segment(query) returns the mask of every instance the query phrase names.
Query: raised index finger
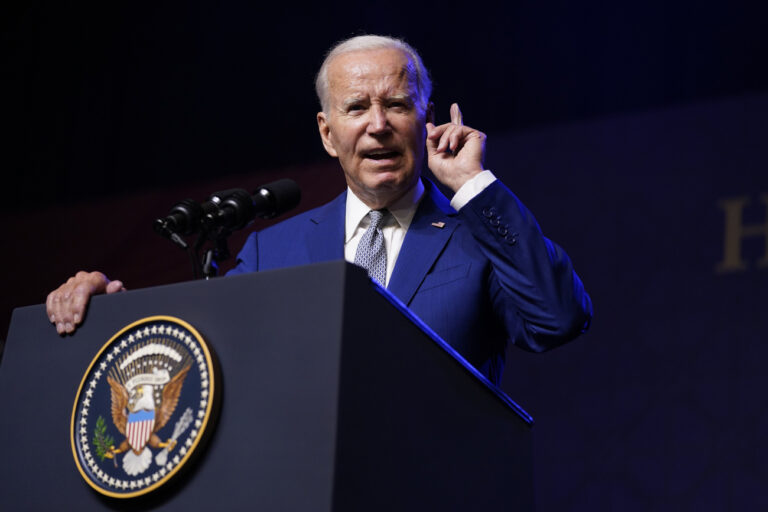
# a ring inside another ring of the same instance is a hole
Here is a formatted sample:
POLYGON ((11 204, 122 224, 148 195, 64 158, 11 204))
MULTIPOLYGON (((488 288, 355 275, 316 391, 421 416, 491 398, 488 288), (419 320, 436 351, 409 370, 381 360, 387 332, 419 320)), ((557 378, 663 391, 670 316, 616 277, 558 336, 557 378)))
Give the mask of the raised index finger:
POLYGON ((461 125, 463 124, 461 111, 457 103, 453 103, 450 108, 451 123, 457 125, 461 125))

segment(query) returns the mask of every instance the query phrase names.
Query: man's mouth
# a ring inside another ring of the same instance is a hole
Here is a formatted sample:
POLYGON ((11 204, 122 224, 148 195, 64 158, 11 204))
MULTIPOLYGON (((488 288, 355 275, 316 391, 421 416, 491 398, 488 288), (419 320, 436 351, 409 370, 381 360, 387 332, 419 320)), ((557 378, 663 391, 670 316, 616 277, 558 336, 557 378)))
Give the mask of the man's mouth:
POLYGON ((397 151, 393 150, 385 149, 378 149, 364 152, 364 157, 368 159, 377 160, 382 160, 393 159, 399 157, 401 153, 397 151))

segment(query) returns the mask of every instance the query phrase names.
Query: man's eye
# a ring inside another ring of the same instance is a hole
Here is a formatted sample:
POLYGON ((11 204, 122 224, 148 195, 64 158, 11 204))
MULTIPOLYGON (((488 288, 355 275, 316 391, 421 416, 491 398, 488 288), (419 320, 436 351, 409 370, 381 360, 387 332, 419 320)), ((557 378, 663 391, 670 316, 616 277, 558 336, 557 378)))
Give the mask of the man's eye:
POLYGON ((352 112, 353 111, 360 111, 364 109, 363 105, 359 104, 353 104, 348 107, 348 111, 352 112))

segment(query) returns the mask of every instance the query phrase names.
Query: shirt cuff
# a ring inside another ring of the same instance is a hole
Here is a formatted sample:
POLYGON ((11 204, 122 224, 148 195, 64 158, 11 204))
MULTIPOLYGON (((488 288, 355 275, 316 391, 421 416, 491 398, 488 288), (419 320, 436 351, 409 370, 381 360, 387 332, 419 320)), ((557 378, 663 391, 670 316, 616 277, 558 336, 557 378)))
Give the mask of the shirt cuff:
POLYGON ((484 170, 463 184, 450 201, 450 205, 457 211, 464 206, 475 197, 496 180, 496 178, 490 170, 484 170))

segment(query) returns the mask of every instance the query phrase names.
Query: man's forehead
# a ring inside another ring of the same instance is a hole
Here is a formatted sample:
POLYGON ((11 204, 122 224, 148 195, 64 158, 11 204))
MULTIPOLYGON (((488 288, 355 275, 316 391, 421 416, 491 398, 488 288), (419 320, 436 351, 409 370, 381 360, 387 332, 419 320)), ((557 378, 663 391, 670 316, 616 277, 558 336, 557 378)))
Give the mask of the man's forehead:
POLYGON ((346 53, 336 57, 329 63, 328 76, 330 88, 338 91, 343 90, 349 92, 372 85, 386 86, 390 88, 395 87, 401 89, 400 93, 411 93, 415 86, 415 71, 409 56, 400 50, 387 48, 383 49, 358 51, 346 53))

